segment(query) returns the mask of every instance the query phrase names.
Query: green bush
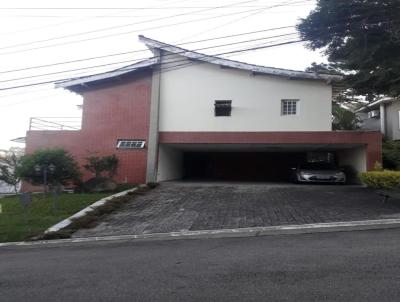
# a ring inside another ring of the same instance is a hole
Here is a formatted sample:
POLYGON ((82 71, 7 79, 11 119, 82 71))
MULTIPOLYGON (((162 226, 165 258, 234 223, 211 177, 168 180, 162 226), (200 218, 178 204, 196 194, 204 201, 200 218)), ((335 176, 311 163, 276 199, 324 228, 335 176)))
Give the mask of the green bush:
POLYGON ((382 145, 382 146, 383 167, 386 169, 395 170, 400 170, 400 141, 384 141, 382 145))
POLYGON ((47 175, 47 185, 66 185, 72 182, 79 182, 81 176, 78 163, 77 163, 72 155, 63 149, 43 149, 22 157, 19 165, 16 170, 18 177, 35 185, 43 185, 45 170, 47 175), (53 170, 49 170, 51 165, 53 165, 53 170))
POLYGON ((363 183, 367 185, 369 187, 375 189, 379 189, 390 190, 400 186, 400 171, 373 171, 369 172, 365 172, 361 173, 360 177, 363 183))

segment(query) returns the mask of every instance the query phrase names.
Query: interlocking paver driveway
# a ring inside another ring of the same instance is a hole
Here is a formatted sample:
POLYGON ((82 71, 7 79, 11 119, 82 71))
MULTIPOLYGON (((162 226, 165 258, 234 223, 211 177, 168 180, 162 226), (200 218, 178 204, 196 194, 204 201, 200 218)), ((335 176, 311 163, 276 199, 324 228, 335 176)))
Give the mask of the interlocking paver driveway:
POLYGON ((118 210, 102 218, 96 226, 90 229, 82 229, 75 233, 73 237, 86 237, 112 235, 135 234, 169 232, 185 230, 202 230, 266 226, 360 220, 391 218, 400 218, 400 201, 391 201, 386 204, 382 204, 382 198, 368 189, 356 186, 310 185, 270 184, 171 182, 166 182, 142 196, 138 196, 118 210))

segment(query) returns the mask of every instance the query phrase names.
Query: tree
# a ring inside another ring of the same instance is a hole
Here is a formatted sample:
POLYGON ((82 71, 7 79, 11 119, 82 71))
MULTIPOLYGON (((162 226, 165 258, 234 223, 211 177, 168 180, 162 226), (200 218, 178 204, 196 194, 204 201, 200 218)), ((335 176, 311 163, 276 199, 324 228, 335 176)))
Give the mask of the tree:
POLYGON ((19 148, 11 148, 7 151, 2 151, 0 154, 0 180, 9 185, 13 186, 15 193, 18 193, 18 186, 20 179, 17 174, 17 169, 19 165, 21 158, 23 154, 23 149, 19 148))
MULTIPOLYGON (((332 109, 333 120, 332 124, 333 130, 356 130, 360 128, 361 124, 361 119, 354 112, 355 109, 357 109, 362 106, 359 102, 360 100, 356 97, 353 89, 346 87, 343 82, 343 87, 339 93, 335 94, 333 98, 332 109), (354 110, 348 109, 346 109, 346 105, 350 107, 354 110)), ((315 72, 320 73, 331 74, 344 75, 341 71, 331 65, 322 63, 323 64, 312 63, 312 65, 305 70, 308 72, 315 72)))
POLYGON ((327 74, 338 75, 344 75, 342 71, 329 64, 323 63, 317 64, 319 63, 313 62, 310 67, 307 67, 305 71, 307 72, 311 72, 327 74))
POLYGON ((46 185, 44 182, 44 174, 46 174, 46 179, 47 185, 54 186, 65 185, 71 182, 78 182, 80 179, 80 174, 79 167, 73 156, 63 149, 46 149, 44 150, 39 150, 31 154, 23 156, 17 169, 17 174, 23 179, 35 185, 46 185))
POLYGON ((382 147, 383 167, 386 169, 396 170, 400 170, 400 142, 398 141, 384 141, 382 147))
POLYGON ((86 159, 88 163, 84 165, 85 169, 91 172, 95 175, 95 179, 101 177, 103 172, 107 172, 109 177, 112 178, 116 174, 118 166, 118 159, 114 153, 113 155, 101 157, 93 156, 87 157, 86 159))
POLYGON ((309 48, 314 50, 321 49, 328 57, 329 67, 346 72, 345 80, 355 89, 357 94, 366 95, 379 95, 383 94, 396 97, 400 95, 400 24, 397 19, 400 14, 400 1, 396 0, 318 0, 316 9, 310 13, 308 17, 301 20, 297 27, 302 39, 306 41, 309 48))
POLYGON ((361 121, 355 113, 347 109, 342 107, 341 105, 337 103, 333 103, 332 112, 333 117, 333 121, 332 126, 333 126, 333 130, 356 130, 360 128, 361 121))

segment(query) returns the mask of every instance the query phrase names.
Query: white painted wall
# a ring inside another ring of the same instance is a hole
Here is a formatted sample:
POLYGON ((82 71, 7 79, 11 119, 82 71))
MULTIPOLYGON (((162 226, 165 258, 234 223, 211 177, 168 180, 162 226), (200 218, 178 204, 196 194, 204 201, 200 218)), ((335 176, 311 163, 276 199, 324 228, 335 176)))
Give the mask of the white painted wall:
POLYGON ((386 115, 386 124, 385 122, 386 130, 386 137, 391 140, 399 140, 400 138, 400 102, 396 101, 391 103, 387 103, 385 107, 386 115))
POLYGON ((183 175, 183 152, 173 148, 164 145, 160 145, 159 148, 158 169, 157 174, 157 181, 163 181, 181 179, 183 175))
POLYGON ((164 64, 161 76, 160 115, 160 131, 300 131, 331 131, 331 112, 332 87, 324 82, 305 80, 291 80, 285 78, 261 75, 253 76, 250 72, 231 69, 223 69, 216 65, 205 63, 191 64, 182 69, 183 57, 171 58, 175 60, 181 60, 176 68, 164 64), (232 100, 232 117, 214 117, 214 100, 232 100), (281 99, 299 99, 299 111, 297 116, 281 116, 281 99))

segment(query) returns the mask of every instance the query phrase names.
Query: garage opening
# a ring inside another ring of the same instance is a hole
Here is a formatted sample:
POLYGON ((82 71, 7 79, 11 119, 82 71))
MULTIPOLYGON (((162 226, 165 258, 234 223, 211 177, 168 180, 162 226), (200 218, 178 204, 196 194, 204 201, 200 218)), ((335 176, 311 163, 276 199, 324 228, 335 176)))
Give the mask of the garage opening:
POLYGON ((313 162, 328 161, 333 163, 344 171, 351 183, 358 183, 358 173, 366 170, 366 146, 348 145, 322 146, 318 145, 262 146, 255 150, 257 146, 234 146, 204 145, 160 145, 157 175, 157 181, 163 181, 184 179, 194 180, 249 181, 284 182, 291 180, 292 169, 306 162, 313 162))
POLYGON ((278 153, 266 152, 185 152, 183 159, 183 178, 188 179, 198 179, 236 181, 289 181, 290 179, 292 168, 307 160, 307 152, 278 153))

